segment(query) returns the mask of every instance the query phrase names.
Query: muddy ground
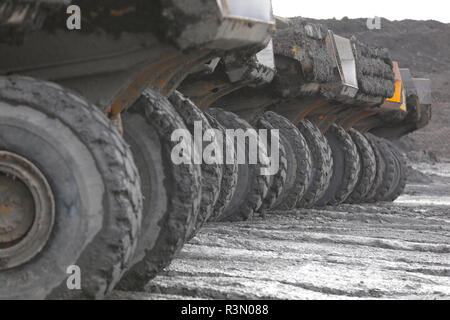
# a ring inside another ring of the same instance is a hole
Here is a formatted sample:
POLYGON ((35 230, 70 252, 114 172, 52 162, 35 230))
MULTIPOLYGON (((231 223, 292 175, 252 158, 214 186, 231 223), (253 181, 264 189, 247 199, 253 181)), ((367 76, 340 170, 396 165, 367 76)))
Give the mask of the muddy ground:
POLYGON ((110 299, 321 299, 450 299, 450 163, 437 164, 416 164, 413 171, 405 194, 393 204, 347 205, 319 210, 304 210, 288 212, 274 212, 248 222, 228 224, 224 223, 210 224, 191 243, 187 244, 181 254, 163 274, 148 284, 146 292, 115 292, 110 299))

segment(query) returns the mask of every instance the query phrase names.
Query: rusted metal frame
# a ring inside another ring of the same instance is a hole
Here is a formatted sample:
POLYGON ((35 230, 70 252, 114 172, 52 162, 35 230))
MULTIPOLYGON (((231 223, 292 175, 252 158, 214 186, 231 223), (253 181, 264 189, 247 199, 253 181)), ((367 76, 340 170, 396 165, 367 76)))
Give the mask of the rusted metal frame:
POLYGON ((338 117, 334 114, 330 114, 323 119, 316 123, 317 126, 322 133, 326 133, 332 125, 336 122, 336 117, 338 117))
POLYGON ((330 127, 337 121, 339 114, 348 110, 348 106, 337 104, 330 104, 325 107, 320 108, 310 115, 311 121, 313 121, 321 131, 323 133, 327 132, 330 127))
POLYGON ((251 84, 251 81, 238 81, 240 82, 233 83, 227 82, 217 83, 217 85, 212 86, 207 90, 206 90, 201 94, 192 99, 197 106, 202 110, 205 110, 215 102, 221 98, 251 84))
MULTIPOLYGON (((272 95, 266 87, 251 87, 247 86, 247 87, 223 97, 223 99, 213 104, 212 106, 226 105, 228 110, 242 117, 242 114, 258 114, 258 110, 262 112, 273 111, 282 115, 276 107, 280 101, 272 95)), ((248 121, 248 118, 243 118, 248 121)))
POLYGON ((215 57, 215 53, 212 51, 207 51, 203 52, 195 53, 190 57, 189 57, 185 63, 179 64, 179 67, 171 75, 168 80, 165 84, 160 90, 163 95, 169 95, 178 88, 182 81, 198 66, 206 63, 215 57))
POLYGON ((351 116, 338 120, 339 125, 345 129, 347 131, 359 122, 376 114, 380 111, 379 110, 369 109, 365 109, 358 112, 355 112, 351 114, 351 116))
POLYGON ((329 104, 317 109, 309 114, 307 118, 316 125, 319 126, 321 122, 333 116, 336 117, 336 116, 333 111, 334 106, 333 106, 329 104))
POLYGON ((156 62, 151 63, 147 62, 143 65, 140 71, 130 81, 127 85, 123 87, 115 97, 109 107, 107 107, 106 112, 113 118, 117 117, 122 111, 128 109, 139 97, 146 88, 152 83, 157 88, 157 84, 162 82, 161 78, 169 74, 170 67, 173 67, 180 58, 180 54, 172 54, 170 55, 161 56, 161 59, 156 62))
POLYGON ((358 123, 354 125, 355 128, 362 133, 366 133, 373 129, 382 125, 382 121, 376 114, 364 119, 358 123))
POLYGON ((178 52, 163 56, 156 62, 148 62, 143 64, 141 70, 130 81, 126 86, 121 89, 114 99, 110 106, 106 108, 106 111, 113 120, 120 122, 120 113, 132 106, 146 88, 151 85, 158 89, 164 95, 169 95, 194 68, 200 64, 206 62, 213 57, 212 51, 197 51, 189 54, 178 52))
POLYGON ((292 122, 296 125, 297 125, 308 116, 313 112, 321 108, 329 106, 329 102, 325 100, 321 100, 321 101, 305 106, 302 105, 299 109, 299 111, 297 115, 292 122))

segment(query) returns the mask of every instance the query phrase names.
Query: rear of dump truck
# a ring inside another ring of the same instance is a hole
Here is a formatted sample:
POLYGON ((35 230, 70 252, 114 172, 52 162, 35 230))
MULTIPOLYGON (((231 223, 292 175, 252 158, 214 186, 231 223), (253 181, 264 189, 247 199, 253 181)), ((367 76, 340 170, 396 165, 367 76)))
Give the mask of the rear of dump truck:
POLYGON ((405 182, 404 156, 386 139, 395 139, 426 126, 431 117, 430 80, 413 78, 414 70, 402 69, 390 58, 387 50, 338 36, 320 25, 274 18, 270 0, 198 0, 120 1, 20 0, 0 2, 0 299, 46 299, 102 298, 116 288, 123 290, 140 290, 172 261, 182 248, 209 221, 240 221, 271 209, 289 210, 319 206, 393 200, 402 193, 405 182), (81 29, 67 30, 67 18, 81 18, 81 29), (275 163, 275 171, 264 174, 262 169, 275 163), (269 139, 262 139, 264 129, 269 133, 269 139))
POLYGON ((129 287, 143 286, 172 260, 187 239, 198 229, 200 220, 210 213, 218 200, 223 168, 218 165, 208 167, 210 175, 202 174, 203 167, 197 164, 174 165, 169 154, 176 142, 171 141, 172 130, 188 129, 189 122, 200 116, 187 99, 175 91, 182 80, 194 70, 205 68, 212 60, 240 50, 258 51, 266 46, 274 29, 274 24, 270 1, 250 1, 243 7, 239 1, 137 1, 110 1, 106 4, 95 1, 5 1, 0 4, 1 55, 0 64, 1 137, 0 150, 1 193, 0 248, 0 298, 101 298, 116 286, 129 287), (81 12, 82 29, 69 31, 66 26, 68 5, 77 5, 81 12), (80 290, 70 290, 66 281, 68 272, 81 270, 80 290), (208 177, 216 183, 208 195, 203 185, 208 177), (124 121, 121 116, 127 110, 124 121))

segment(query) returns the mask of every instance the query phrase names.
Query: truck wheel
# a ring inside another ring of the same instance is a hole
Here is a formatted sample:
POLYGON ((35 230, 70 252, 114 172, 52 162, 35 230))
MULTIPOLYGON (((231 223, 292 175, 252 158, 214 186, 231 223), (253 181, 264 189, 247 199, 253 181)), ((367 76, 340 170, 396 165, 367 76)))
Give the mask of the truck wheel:
POLYGON ((296 126, 292 124, 289 120, 282 116, 270 111, 264 114, 265 119, 272 124, 272 126, 280 131, 280 139, 283 144, 286 153, 287 163, 287 177, 284 188, 275 205, 275 209, 280 210, 291 210, 295 208, 297 204, 303 197, 309 184, 311 173, 311 153, 305 139, 296 126))
POLYGON ((377 146, 379 150, 385 164, 385 170, 382 182, 380 186, 377 190, 375 197, 375 201, 380 202, 386 202, 390 201, 390 195, 392 195, 396 187, 400 182, 400 169, 398 161, 387 143, 385 139, 377 138, 377 146))
POLYGON ((175 164, 171 158, 172 152, 176 146, 183 142, 185 150, 191 150, 187 142, 172 141, 171 137, 173 132, 178 129, 187 129, 183 121, 169 101, 154 89, 148 88, 128 112, 123 115, 124 131, 124 136, 130 144, 136 160, 141 177, 145 197, 144 208, 143 226, 139 241, 138 249, 134 258, 133 265, 124 276, 118 286, 122 290, 140 290, 164 268, 168 266, 176 254, 180 251, 188 236, 188 231, 194 228, 195 218, 199 209, 201 198, 200 179, 201 175, 200 166, 189 163, 175 164))
POLYGON ((347 201, 349 203, 360 203, 365 197, 369 192, 374 182, 376 175, 376 161, 375 154, 372 147, 366 137, 359 132, 354 129, 350 129, 349 133, 353 141, 357 147, 358 152, 360 157, 360 172, 358 180, 353 192, 349 197, 347 201))
MULTIPOLYGON (((273 208, 278 199, 282 193, 284 186, 286 182, 287 174, 287 162, 286 153, 284 145, 284 141, 280 137, 278 150, 279 154, 279 168, 278 172, 274 175, 269 177, 270 179, 270 186, 266 196, 263 201, 263 204, 261 208, 262 211, 267 211, 273 208)), ((263 115, 257 119, 256 124, 256 129, 264 129, 268 131, 268 144, 266 147, 270 156, 271 144, 271 136, 270 131, 276 129, 263 115)))
MULTIPOLYGON (((269 189, 269 177, 261 174, 261 164, 248 164, 247 160, 245 164, 239 164, 238 175, 238 181, 235 193, 229 205, 219 220, 222 221, 241 221, 246 220, 261 208, 264 199, 269 189)), ((251 125, 233 113, 216 108, 211 108, 208 112, 223 126, 227 129, 244 130, 253 129, 251 125)), ((246 155, 248 160, 248 139, 246 139, 245 145, 235 142, 235 149, 239 152, 246 155)))
POLYGON ((142 203, 139 176, 129 149, 119 133, 99 110, 79 96, 55 84, 24 77, 0 78, 0 212, 0 299, 63 299, 102 298, 112 290, 131 261, 136 246, 141 219, 142 203))
POLYGON ((330 128, 325 135, 332 150, 333 161, 334 165, 332 177, 329 186, 324 195, 317 203, 318 206, 333 205, 338 205, 344 202, 353 191, 358 180, 360 169, 360 159, 357 148, 350 135, 341 127, 334 124, 330 128))
POLYGON ((327 140, 318 127, 308 120, 303 120, 298 126, 299 130, 306 140, 312 156, 312 170, 310 183, 304 196, 298 203, 296 207, 303 208, 312 208, 318 200, 322 198, 330 183, 333 167, 333 161, 331 148, 327 140))
MULTIPOLYGON (((189 232, 188 237, 188 241, 192 239, 199 232, 201 228, 208 220, 213 212, 217 200, 219 196, 222 178, 222 163, 217 163, 207 164, 203 159, 203 153, 205 149, 211 147, 222 152, 221 147, 215 137, 212 137, 212 141, 206 142, 201 141, 197 146, 193 140, 194 146, 196 148, 201 159, 201 190, 202 198, 194 229, 189 232)), ((196 107, 192 102, 177 91, 170 96, 169 100, 183 120, 193 138, 195 133, 195 123, 202 123, 202 135, 213 129, 201 110, 196 107)))
POLYGON ((222 215, 224 211, 228 206, 232 199, 236 190, 238 179, 238 167, 235 149, 231 147, 233 142, 226 135, 225 128, 213 117, 209 113, 204 113, 210 124, 213 129, 218 130, 222 135, 224 140, 223 151, 224 160, 223 169, 223 174, 221 184, 220 193, 210 218, 211 221, 217 221, 222 215), (226 163, 226 155, 234 152, 234 161, 230 164, 226 163))
POLYGON ((392 193, 387 197, 387 201, 393 202, 401 195, 403 194, 406 187, 407 179, 407 162, 406 157, 391 141, 385 141, 391 149, 397 161, 397 164, 399 168, 399 180, 392 193))
POLYGON ((382 156, 377 145, 377 139, 379 139, 370 133, 366 133, 365 136, 370 144, 374 153, 376 161, 376 172, 374 181, 370 188, 369 192, 367 194, 364 198, 362 202, 367 202, 371 203, 376 201, 375 199, 376 193, 379 188, 382 184, 385 171, 385 164, 382 156))

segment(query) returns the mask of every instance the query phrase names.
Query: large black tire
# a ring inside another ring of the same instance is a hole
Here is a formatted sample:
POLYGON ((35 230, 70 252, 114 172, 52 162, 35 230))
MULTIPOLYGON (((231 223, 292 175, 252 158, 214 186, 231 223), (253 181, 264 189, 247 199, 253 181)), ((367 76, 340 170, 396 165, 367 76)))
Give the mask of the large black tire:
MULTIPOLYGON (((270 186, 266 196, 263 201, 263 204, 261 208, 262 211, 265 212, 273 208, 278 199, 282 193, 286 182, 287 174, 287 161, 284 141, 279 136, 279 146, 278 150, 279 154, 279 168, 277 173, 270 177, 270 186)), ((277 129, 263 116, 262 116, 257 119, 255 127, 259 129, 267 130, 268 142, 266 148, 271 156, 272 143, 271 136, 271 130, 277 129)))
POLYGON ((229 164, 224 161, 222 172, 223 173, 220 190, 220 193, 210 218, 211 221, 216 221, 221 218, 224 211, 228 206, 232 199, 236 190, 238 179, 238 167, 236 155, 236 152, 231 146, 233 142, 226 135, 225 129, 214 117, 207 113, 204 113, 210 124, 212 128, 216 130, 222 135, 224 143, 223 148, 223 155, 234 152, 235 156, 234 158, 234 162, 229 164))
POLYGON ((285 150, 287 162, 287 178, 283 190, 275 205, 275 209, 280 210, 291 210, 295 208, 297 204, 304 196, 311 177, 312 159, 311 152, 305 139, 296 126, 284 117, 273 112, 265 112, 264 117, 274 128, 279 130, 280 134, 280 139, 283 144, 285 150))
POLYGON ((144 205, 144 222, 137 253, 134 259, 134 264, 123 277, 118 287, 122 290, 140 290, 163 269, 168 266, 176 255, 182 248, 189 235, 189 231, 195 227, 195 220, 200 206, 201 198, 200 178, 201 178, 200 166, 191 163, 174 164, 171 157, 173 149, 183 143, 183 147, 187 149, 191 147, 187 142, 171 141, 172 133, 178 129, 187 129, 182 119, 169 101, 154 89, 148 87, 139 99, 123 117, 125 136, 131 145, 139 168, 146 198, 144 205))
POLYGON ((405 154, 399 150, 397 146, 396 146, 391 142, 386 140, 387 143, 394 155, 396 159, 399 170, 399 179, 391 194, 387 196, 387 201, 393 202, 400 196, 403 194, 406 187, 407 181, 407 171, 408 173, 407 164, 407 159, 405 154))
POLYGON ((333 171, 333 160, 331 148, 325 136, 321 132, 318 127, 308 120, 304 120, 298 124, 299 130, 306 140, 312 156, 312 169, 310 183, 304 196, 297 204, 297 208, 310 208, 314 206, 318 200, 322 198, 329 185, 333 171))
POLYGON ((379 138, 376 139, 378 150, 379 150, 385 165, 385 170, 382 182, 377 190, 374 198, 376 202, 389 202, 391 198, 389 197, 394 193, 395 189, 400 182, 400 167, 397 159, 390 147, 385 139, 379 138))
POLYGON ((334 165, 332 177, 329 186, 324 195, 316 204, 317 206, 334 205, 338 205, 344 202, 353 191, 358 180, 360 169, 360 159, 357 148, 350 135, 341 127, 335 124, 333 124, 325 134, 326 137, 332 150, 333 161, 334 165))
POLYGON ((358 152, 360 157, 360 171, 358 180, 354 190, 348 198, 347 201, 349 203, 361 203, 369 192, 371 188, 374 183, 376 177, 377 165, 376 157, 373 149, 370 143, 364 135, 354 129, 350 129, 349 133, 353 141, 357 147, 358 152))
POLYGON ((375 197, 378 190, 383 182, 385 171, 385 165, 384 160, 381 154, 377 145, 377 139, 380 139, 369 133, 366 133, 365 136, 370 144, 374 153, 376 161, 376 167, 375 165, 376 171, 375 178, 373 183, 371 186, 369 191, 362 201, 365 202, 372 203, 376 201, 375 197))
MULTIPOLYGON (((208 221, 212 214, 220 193, 223 171, 222 166, 222 162, 207 164, 202 157, 206 147, 211 147, 215 150, 219 150, 222 153, 221 147, 214 136, 212 141, 203 143, 197 146, 193 140, 194 146, 197 150, 200 156, 201 162, 201 188, 202 198, 194 229, 189 232, 188 237, 188 241, 192 239, 200 230, 203 225, 208 221)), ((192 101, 185 97, 180 93, 176 91, 171 95, 169 99, 183 120, 192 136, 194 137, 195 129, 195 122, 202 124, 202 134, 204 135, 207 131, 212 132, 212 128, 208 120, 200 109, 198 109, 192 101)), ((216 155, 217 156, 222 157, 222 154, 216 155)))
MULTIPOLYGON (((219 221, 244 221, 248 219, 261 208, 264 199, 269 189, 269 177, 260 173, 262 167, 260 163, 249 165, 247 160, 246 164, 239 164, 238 173, 238 181, 235 193, 230 203, 223 213, 219 221)), ((223 126, 227 129, 244 130, 253 129, 251 125, 233 113, 216 108, 212 108, 207 112, 211 115, 223 126)), ((244 146, 235 142, 235 149, 248 155, 248 138, 244 146)))
POLYGON ((0 78, 0 149, 18 154, 32 162, 43 174, 51 187, 55 205, 55 222, 49 239, 38 255, 23 265, 0 271, 0 299, 68 299, 101 298, 112 290, 129 264, 136 248, 141 219, 142 197, 138 172, 133 160, 131 152, 119 133, 99 110, 79 96, 55 84, 24 77, 0 78), (68 277, 67 270, 76 270, 76 265, 81 272, 81 290, 69 290, 66 281, 68 277))

